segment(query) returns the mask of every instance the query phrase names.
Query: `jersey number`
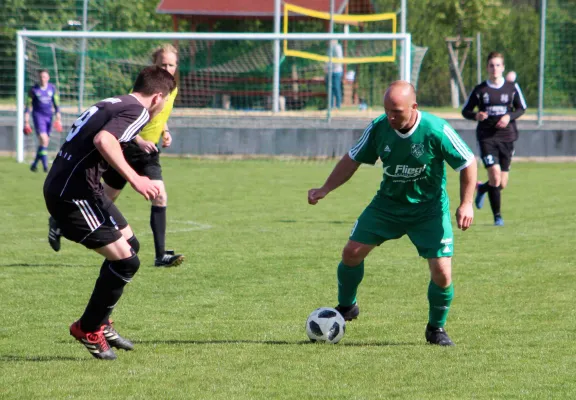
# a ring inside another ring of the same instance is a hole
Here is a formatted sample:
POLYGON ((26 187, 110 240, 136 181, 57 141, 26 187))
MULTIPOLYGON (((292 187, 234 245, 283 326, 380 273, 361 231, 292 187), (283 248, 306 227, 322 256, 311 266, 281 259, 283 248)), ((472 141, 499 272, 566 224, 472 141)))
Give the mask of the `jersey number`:
POLYGON ((67 143, 72 140, 80 130, 87 122, 90 118, 92 116, 100 109, 94 105, 87 110, 83 113, 80 116, 73 124, 69 133, 66 138, 67 143))
POLYGON ((490 154, 486 156, 485 155, 484 160, 486 165, 491 165, 495 163, 493 155, 490 155, 490 154))

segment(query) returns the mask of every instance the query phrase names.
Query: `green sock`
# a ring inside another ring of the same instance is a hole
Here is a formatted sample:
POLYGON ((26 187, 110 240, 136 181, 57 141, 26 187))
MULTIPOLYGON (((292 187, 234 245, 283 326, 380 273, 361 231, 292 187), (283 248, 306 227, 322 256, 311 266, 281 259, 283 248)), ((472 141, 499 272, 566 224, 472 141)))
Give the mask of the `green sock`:
POLYGON ((354 267, 350 267, 341 262, 339 263, 337 272, 338 282, 338 301, 340 306, 349 306, 355 304, 356 302, 357 289, 363 278, 364 274, 364 260, 361 263, 354 267))
POLYGON ((454 294, 454 288, 452 284, 445 288, 441 288, 432 281, 431 280, 428 289, 429 311, 429 324, 434 327, 442 327, 445 325, 446 321, 454 294))

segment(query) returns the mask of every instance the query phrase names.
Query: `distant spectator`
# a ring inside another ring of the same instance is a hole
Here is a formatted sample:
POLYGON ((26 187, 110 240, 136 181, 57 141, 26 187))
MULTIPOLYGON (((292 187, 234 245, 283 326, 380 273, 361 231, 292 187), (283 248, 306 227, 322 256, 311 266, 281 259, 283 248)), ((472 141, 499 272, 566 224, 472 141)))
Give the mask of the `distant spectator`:
MULTIPOLYGON (((342 100, 342 84, 343 66, 341 62, 332 62, 332 72, 331 77, 332 95, 329 104, 329 108, 340 108, 342 100)), ((343 58, 343 52, 342 47, 337 40, 331 40, 328 52, 329 57, 331 55, 333 59, 339 59, 343 58)), ((330 63, 325 63, 326 83, 326 89, 328 94, 328 87, 330 80, 330 63)))
POLYGON ((507 82, 512 83, 513 83, 516 81, 517 77, 517 75, 515 71, 512 71, 508 72, 505 78, 507 82))

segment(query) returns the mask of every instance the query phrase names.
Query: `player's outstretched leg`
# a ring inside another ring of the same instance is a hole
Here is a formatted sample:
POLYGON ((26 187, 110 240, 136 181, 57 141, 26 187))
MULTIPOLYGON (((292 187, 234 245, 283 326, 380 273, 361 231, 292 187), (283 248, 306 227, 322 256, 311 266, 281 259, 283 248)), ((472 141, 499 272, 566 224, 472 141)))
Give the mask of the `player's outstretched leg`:
POLYGON ((50 216, 49 219, 49 227, 48 240, 51 247, 55 252, 59 251, 61 247, 61 238, 62 234, 57 222, 54 218, 50 216))
POLYGON ((140 262, 133 249, 131 249, 132 256, 124 259, 111 261, 106 259, 102 266, 91 297, 83 315, 78 322, 74 323, 70 330, 71 335, 81 342, 91 352, 94 357, 102 359, 115 359, 116 356, 109 345, 114 345, 127 350, 133 348, 132 343, 119 336, 109 322, 110 314, 121 297, 125 285, 129 283, 139 268, 140 262), (107 340, 106 333, 110 337, 112 344, 107 340))

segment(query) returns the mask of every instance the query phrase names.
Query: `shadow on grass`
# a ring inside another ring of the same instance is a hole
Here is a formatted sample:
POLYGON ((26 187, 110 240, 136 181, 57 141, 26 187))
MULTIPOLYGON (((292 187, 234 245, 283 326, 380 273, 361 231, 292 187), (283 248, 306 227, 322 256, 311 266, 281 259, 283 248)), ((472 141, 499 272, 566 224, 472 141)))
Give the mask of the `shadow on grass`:
POLYGON ((73 267, 80 268, 91 267, 91 268, 96 266, 96 264, 85 265, 83 264, 67 264, 57 263, 59 264, 53 263, 14 263, 6 264, 0 263, 0 267, 73 267))
POLYGON ((298 221, 300 220, 285 219, 283 220, 277 220, 274 222, 289 223, 296 223, 327 224, 351 224, 354 222, 352 221, 340 221, 336 220, 332 221, 322 221, 304 220, 298 221))
MULTIPOLYGON (((133 344, 154 345, 208 345, 229 344, 233 345, 240 344, 253 344, 276 345, 322 345, 322 343, 316 343, 304 340, 298 341, 274 341, 240 340, 135 340, 133 344)), ((392 346, 418 346, 422 344, 421 342, 392 342, 384 341, 382 342, 342 342, 338 344, 338 346, 351 347, 369 347, 392 346)))
POLYGON ((0 355, 0 362, 41 362, 64 361, 85 361, 91 359, 84 357, 78 357, 56 356, 27 356, 5 355, 0 355))

